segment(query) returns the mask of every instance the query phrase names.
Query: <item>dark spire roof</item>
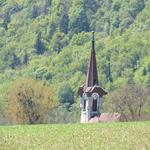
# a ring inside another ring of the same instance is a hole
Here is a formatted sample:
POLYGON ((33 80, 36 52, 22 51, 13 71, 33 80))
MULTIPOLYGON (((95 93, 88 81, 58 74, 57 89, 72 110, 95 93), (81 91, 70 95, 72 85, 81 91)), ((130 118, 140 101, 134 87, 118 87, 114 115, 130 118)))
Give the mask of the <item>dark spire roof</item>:
POLYGON ((98 93, 101 97, 106 94, 108 93, 102 88, 102 87, 98 85, 98 80, 97 69, 96 60, 95 47, 94 43, 95 45, 94 41, 95 43, 94 38, 94 32, 92 32, 92 46, 90 54, 89 65, 88 64, 87 76, 86 83, 83 85, 79 87, 77 94, 81 96, 84 93, 94 93, 94 92, 98 93))
POLYGON ((94 36, 94 30, 92 33, 92 45, 90 55, 89 63, 87 73, 86 85, 84 86, 89 87, 91 87, 95 85, 98 85, 98 77, 97 72, 96 57, 95 51, 95 47, 94 43, 95 45, 94 36))

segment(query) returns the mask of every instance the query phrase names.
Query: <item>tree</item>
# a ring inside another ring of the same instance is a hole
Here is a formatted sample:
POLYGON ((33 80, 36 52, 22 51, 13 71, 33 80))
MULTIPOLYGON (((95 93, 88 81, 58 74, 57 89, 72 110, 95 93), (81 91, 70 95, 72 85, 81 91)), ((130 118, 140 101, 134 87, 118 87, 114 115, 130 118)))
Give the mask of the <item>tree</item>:
POLYGON ((18 65, 20 64, 19 60, 16 55, 15 53, 12 54, 13 60, 13 61, 11 65, 12 69, 13 69, 18 65))
POLYGON ((57 100, 54 93, 52 89, 46 86, 45 87, 41 81, 39 81, 31 79, 21 79, 19 80, 14 82, 14 83, 10 92, 9 96, 8 113, 8 118, 10 118, 10 120, 16 123, 23 124, 30 124, 43 123, 47 123, 48 117, 48 112, 53 108, 57 106, 57 100))
POLYGON ((68 38, 64 33, 56 32, 52 39, 51 40, 51 46, 53 50, 54 51, 58 53, 62 50, 61 49, 67 45, 69 40, 68 38))
POLYGON ((66 34, 67 34, 68 30, 68 23, 69 21, 68 14, 65 13, 61 18, 60 23, 60 31, 66 34))
POLYGON ((6 12, 4 18, 3 24, 3 28, 6 30, 8 30, 8 25, 11 19, 10 18, 9 12, 6 12))
POLYGON ((41 33, 40 31, 37 35, 35 46, 36 50, 36 52, 38 55, 42 55, 46 50, 46 49, 42 41, 41 34, 41 33))
POLYGON ((52 0, 45 0, 45 4, 44 9, 45 14, 47 15, 52 2, 52 0))
POLYGON ((54 124, 58 123, 62 123, 60 124, 65 123, 79 123, 80 114, 80 110, 78 106, 79 106, 79 104, 77 105, 76 104, 72 105, 69 109, 68 111, 68 107, 67 109, 65 105, 62 105, 57 108, 52 110, 53 111, 50 111, 49 123, 56 123, 54 124))
POLYGON ((64 104, 68 107, 74 103, 74 94, 71 88, 68 84, 61 84, 63 85, 59 88, 58 93, 58 97, 61 104, 64 104))
POLYGON ((16 54, 13 52, 10 51, 12 50, 8 51, 10 52, 4 51, 3 56, 2 60, 3 58, 3 63, 4 61, 6 65, 7 64, 10 68, 14 69, 18 66, 20 65, 20 61, 16 54))
POLYGON ((57 16, 59 19, 59 24, 60 32, 62 32, 66 34, 68 33, 68 25, 69 21, 68 10, 69 5, 68 7, 69 3, 68 0, 63 0, 65 1, 60 1, 57 7, 57 16))
POLYGON ((70 19, 69 23, 69 27, 70 31, 74 33, 78 33, 83 31, 87 31, 86 32, 90 30, 88 20, 84 7, 81 5, 83 4, 75 6, 71 9, 70 8, 70 12, 69 21, 70 19))
POLYGON ((23 63, 22 61, 23 65, 27 65, 29 60, 27 52, 26 51, 23 57, 23 63))
POLYGON ((35 70, 34 75, 35 73, 35 78, 40 80, 44 79, 42 80, 48 80, 52 79, 52 75, 50 71, 49 72, 48 68, 44 67, 40 68, 39 68, 35 70))
POLYGON ((47 38, 49 42, 56 30, 56 23, 52 22, 51 24, 50 22, 50 26, 49 29, 50 27, 49 31, 48 36, 47 38))
POLYGON ((127 120, 135 120, 144 119, 145 112, 144 112, 147 107, 149 108, 150 107, 149 103, 150 93, 150 89, 147 87, 142 86, 140 85, 136 85, 130 84, 116 90, 109 95, 108 101, 110 101, 113 111, 118 112, 122 114, 126 117, 127 120))

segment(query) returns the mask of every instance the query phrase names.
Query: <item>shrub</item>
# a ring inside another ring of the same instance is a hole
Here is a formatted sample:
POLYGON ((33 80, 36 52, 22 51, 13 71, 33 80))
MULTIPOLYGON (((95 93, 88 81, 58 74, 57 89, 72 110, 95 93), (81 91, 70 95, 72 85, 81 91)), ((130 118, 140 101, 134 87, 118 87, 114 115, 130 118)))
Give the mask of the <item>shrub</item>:
POLYGON ((58 102, 52 89, 48 87, 43 85, 43 82, 35 80, 29 79, 20 79, 22 80, 15 81, 13 85, 9 95, 8 114, 8 118, 10 118, 10 120, 16 123, 23 124, 30 124, 43 123, 47 123, 48 115, 48 111, 57 106, 58 102))

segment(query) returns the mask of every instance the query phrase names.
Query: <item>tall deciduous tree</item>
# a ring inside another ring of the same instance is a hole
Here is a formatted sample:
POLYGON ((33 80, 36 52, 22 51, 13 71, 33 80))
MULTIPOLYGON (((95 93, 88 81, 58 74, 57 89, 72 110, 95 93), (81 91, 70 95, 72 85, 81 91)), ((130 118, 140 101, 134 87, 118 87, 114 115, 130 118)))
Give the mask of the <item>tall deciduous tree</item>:
POLYGON ((129 85, 123 87, 116 90, 109 95, 109 100, 114 111, 116 112, 116 111, 125 115, 128 120, 135 120, 144 119, 144 114, 145 114, 144 110, 147 108, 150 108, 150 100, 149 102, 150 94, 150 89, 147 87, 142 86, 138 85, 129 84, 129 85))
POLYGON ((69 18, 70 22, 69 23, 69 27, 70 31, 74 33, 74 32, 77 33, 83 31, 88 31, 90 30, 89 25, 88 19, 86 13, 84 6, 85 5, 81 2, 79 2, 79 4, 76 4, 76 3, 73 5, 72 9, 70 9, 70 13, 69 18), (75 6, 74 6, 75 4, 77 5, 75 6))
POLYGON ((16 123, 23 124, 31 124, 42 123, 46 123, 48 119, 48 112, 53 108, 57 106, 57 100, 54 91, 50 88, 46 86, 44 86, 42 82, 30 79, 20 79, 22 80, 15 81, 14 85, 13 85, 9 95, 9 101, 8 110, 8 116, 10 119, 12 121, 16 123))

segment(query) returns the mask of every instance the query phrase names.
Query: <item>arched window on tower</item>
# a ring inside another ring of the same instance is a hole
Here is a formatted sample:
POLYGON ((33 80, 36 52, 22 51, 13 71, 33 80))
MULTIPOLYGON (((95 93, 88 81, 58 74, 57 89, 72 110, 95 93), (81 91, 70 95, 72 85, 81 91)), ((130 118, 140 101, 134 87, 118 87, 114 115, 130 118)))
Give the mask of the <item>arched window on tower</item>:
POLYGON ((93 104, 92 111, 97 111, 97 99, 93 99, 93 104))
POLYGON ((83 102, 83 109, 85 112, 86 108, 86 99, 84 99, 83 102))
POLYGON ((93 93, 92 96, 93 103, 92 104, 92 110, 93 112, 97 112, 98 111, 98 107, 99 103, 98 105, 99 100, 98 102, 99 98, 99 95, 97 93, 93 93))

